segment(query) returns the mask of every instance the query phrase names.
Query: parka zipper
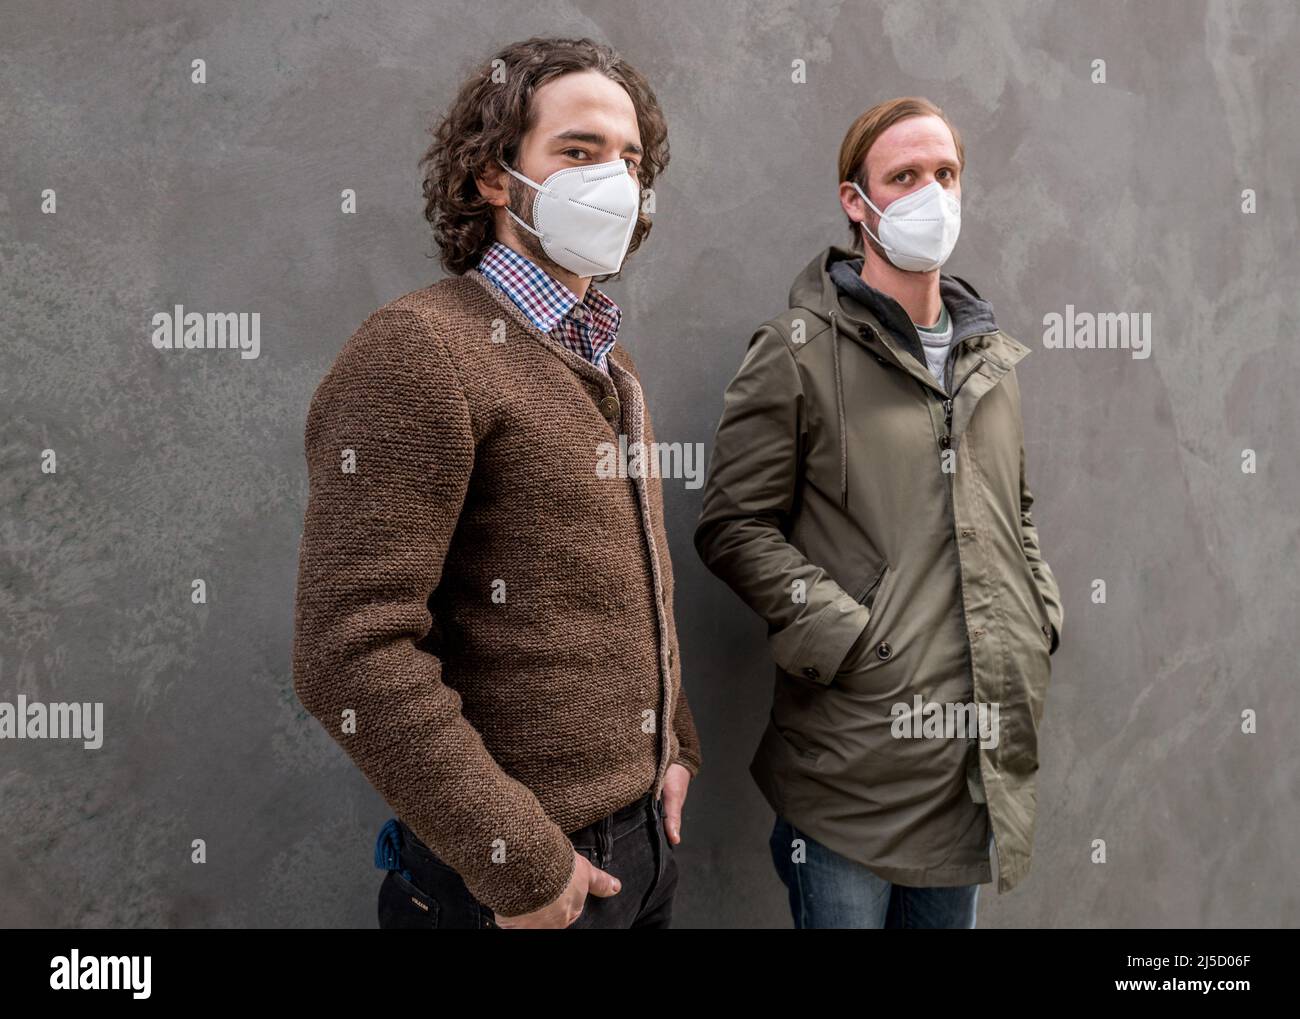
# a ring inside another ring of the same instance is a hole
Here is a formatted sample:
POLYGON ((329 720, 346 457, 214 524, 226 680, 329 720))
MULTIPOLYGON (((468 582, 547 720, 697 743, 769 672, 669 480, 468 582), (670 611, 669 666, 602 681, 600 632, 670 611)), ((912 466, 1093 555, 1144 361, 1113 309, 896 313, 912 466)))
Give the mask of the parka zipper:
MULTIPOLYGON (((972 696, 976 694, 974 687, 975 673, 973 648, 970 643, 968 618, 965 609, 964 582, 959 545, 958 548, 959 608, 962 620, 962 629, 968 649, 968 658, 971 664, 972 696)), ((956 393, 984 361, 982 356, 977 362, 950 391, 943 401, 945 416, 945 433, 941 439, 941 448, 947 448, 950 443, 953 402, 956 393)), ((950 473, 947 488, 950 515, 954 526, 954 539, 956 539, 956 525, 955 502, 953 491, 955 475, 950 473)), ((1002 866, 1003 855, 996 827, 992 823, 990 813, 990 825, 1000 870, 1002 866)), ((949 370, 954 363, 958 345, 954 345, 948 355, 949 361, 945 374, 950 374, 949 370)), ((962 341, 992 334, 999 330, 994 329, 964 337, 962 341)), ((982 759, 977 749, 977 762, 980 769, 980 778, 983 785, 982 759)), ((877 355, 878 360, 883 360, 877 355)), ((870 589, 862 597, 869 593, 870 589)))
MULTIPOLYGON (((956 393, 961 387, 980 366, 984 359, 982 355, 951 390, 949 395, 943 400, 943 404, 945 415, 945 433, 942 438, 941 447, 947 449, 951 444, 951 430, 953 403, 956 393)), ((951 367, 955 362, 955 346, 949 355, 951 367)), ((992 331, 963 338, 963 341, 979 336, 990 335, 992 331)))

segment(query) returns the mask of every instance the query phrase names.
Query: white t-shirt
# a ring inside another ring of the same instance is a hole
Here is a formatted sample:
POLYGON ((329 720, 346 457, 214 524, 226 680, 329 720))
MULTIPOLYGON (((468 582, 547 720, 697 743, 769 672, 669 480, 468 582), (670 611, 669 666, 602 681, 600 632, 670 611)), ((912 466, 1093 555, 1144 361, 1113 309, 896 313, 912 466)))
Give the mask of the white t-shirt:
POLYGON ((921 340, 929 369, 941 386, 945 385, 943 375, 953 333, 952 321, 945 304, 941 300, 941 310, 938 322, 931 326, 923 326, 917 323, 913 323, 921 340))

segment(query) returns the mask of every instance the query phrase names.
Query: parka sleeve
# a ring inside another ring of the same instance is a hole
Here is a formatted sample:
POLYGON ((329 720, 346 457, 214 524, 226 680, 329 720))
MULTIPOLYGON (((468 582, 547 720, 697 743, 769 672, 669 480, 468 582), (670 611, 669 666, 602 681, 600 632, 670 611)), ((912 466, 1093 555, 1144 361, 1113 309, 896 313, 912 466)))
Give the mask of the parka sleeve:
POLYGON ((451 362, 423 321, 407 311, 381 309, 369 318, 345 346, 311 400, 305 438, 309 492, 299 555, 292 664, 294 691, 394 811, 439 856, 462 875, 471 893, 499 914, 512 916, 536 910, 561 895, 577 862, 571 843, 531 790, 503 770, 463 712, 460 694, 443 681, 443 661, 420 645, 433 626, 427 600, 438 586, 475 462, 475 446, 468 405, 451 362), (354 456, 355 469, 343 470, 344 458, 354 456))
POLYGON ((870 612, 786 539, 803 461, 807 426, 800 371, 786 340, 769 324, 754 333, 740 368, 726 389, 723 412, 715 437, 694 543, 702 561, 769 625, 769 647, 778 666, 786 672, 828 685, 870 618, 870 612))
POLYGON ((1020 480, 1021 526, 1022 544, 1040 593, 1047 608, 1052 634, 1049 655, 1058 649, 1063 622, 1063 606, 1057 581, 1050 567, 1042 556, 1037 528, 1033 521, 1031 510, 1035 498, 1027 485, 1025 467, 1025 450, 1022 442, 1020 453, 1020 480))

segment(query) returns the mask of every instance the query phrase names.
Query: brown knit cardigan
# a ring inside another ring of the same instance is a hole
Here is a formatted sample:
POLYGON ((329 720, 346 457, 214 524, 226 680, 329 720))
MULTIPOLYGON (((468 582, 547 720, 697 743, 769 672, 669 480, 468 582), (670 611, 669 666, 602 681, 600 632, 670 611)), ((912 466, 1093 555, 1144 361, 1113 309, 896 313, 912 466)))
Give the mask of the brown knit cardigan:
POLYGON ((621 343, 609 352, 612 377, 535 328, 507 297, 476 270, 400 297, 371 314, 344 346, 312 398, 305 431, 309 486, 297 581, 293 666, 294 691, 403 821, 463 877, 473 895, 501 915, 519 915, 554 901, 573 874, 571 833, 652 791, 657 797, 671 762, 698 771, 700 747, 683 690, 673 610, 673 580, 658 477, 601 477, 601 443, 655 441, 635 366, 621 343))

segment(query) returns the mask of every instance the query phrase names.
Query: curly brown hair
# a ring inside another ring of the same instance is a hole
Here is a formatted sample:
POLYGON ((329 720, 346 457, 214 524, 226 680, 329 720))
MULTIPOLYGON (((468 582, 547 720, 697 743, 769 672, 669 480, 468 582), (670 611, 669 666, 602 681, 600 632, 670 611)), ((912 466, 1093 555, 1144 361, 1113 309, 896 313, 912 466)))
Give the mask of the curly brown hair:
MULTIPOLYGON (((591 71, 599 72, 623 87, 633 102, 644 152, 637 175, 643 191, 651 187, 669 161, 666 120, 646 79, 611 48, 588 39, 532 38, 506 47, 479 67, 465 82, 441 122, 431 132, 435 139, 418 164, 426 168, 421 188, 425 199, 425 217, 432 225, 444 269, 458 275, 475 266, 494 239, 492 207, 479 193, 474 179, 499 166, 498 159, 513 166, 521 140, 530 123, 529 101, 538 87, 568 72, 591 71)), ((641 211, 627 253, 633 253, 649 233, 652 221, 641 211)))

